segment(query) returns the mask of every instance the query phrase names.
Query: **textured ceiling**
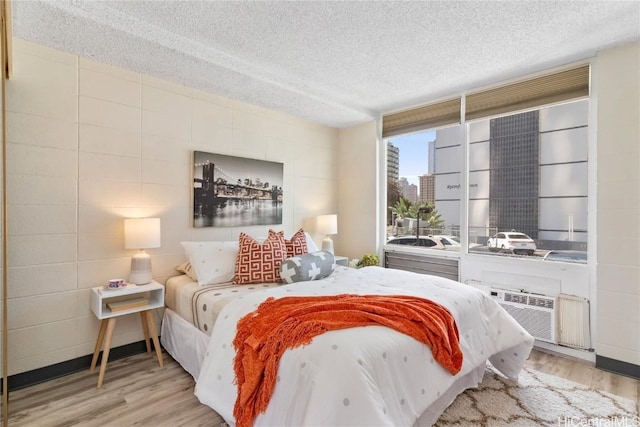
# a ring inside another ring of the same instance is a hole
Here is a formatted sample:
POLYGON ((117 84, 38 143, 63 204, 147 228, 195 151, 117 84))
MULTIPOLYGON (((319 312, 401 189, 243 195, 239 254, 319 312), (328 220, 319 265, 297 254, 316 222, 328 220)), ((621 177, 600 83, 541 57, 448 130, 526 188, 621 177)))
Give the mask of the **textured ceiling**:
POLYGON ((599 50, 640 38, 640 2, 606 1, 430 1, 386 2, 342 1, 259 2, 237 1, 55 1, 12 0, 14 36, 221 95, 278 110, 335 127, 343 127, 372 119, 385 112, 589 57, 599 50))

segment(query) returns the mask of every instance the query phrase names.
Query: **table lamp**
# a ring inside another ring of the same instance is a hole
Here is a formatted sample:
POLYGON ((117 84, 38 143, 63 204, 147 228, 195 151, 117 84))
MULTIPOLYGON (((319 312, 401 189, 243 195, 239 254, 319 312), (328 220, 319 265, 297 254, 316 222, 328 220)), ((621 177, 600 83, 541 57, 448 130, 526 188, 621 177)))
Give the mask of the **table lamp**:
POLYGON ((145 249, 152 248, 156 248, 161 246, 161 233, 160 218, 126 218, 124 222, 125 249, 137 249, 140 251, 131 258, 131 270, 129 278, 129 282, 139 285, 150 283, 152 280, 152 272, 151 259, 150 255, 146 253, 145 249))
POLYGON ((337 233, 337 215, 333 214, 328 215, 322 215, 317 217, 316 227, 318 232, 327 236, 325 238, 322 242, 322 250, 334 254, 334 247, 333 242, 329 235, 337 233))

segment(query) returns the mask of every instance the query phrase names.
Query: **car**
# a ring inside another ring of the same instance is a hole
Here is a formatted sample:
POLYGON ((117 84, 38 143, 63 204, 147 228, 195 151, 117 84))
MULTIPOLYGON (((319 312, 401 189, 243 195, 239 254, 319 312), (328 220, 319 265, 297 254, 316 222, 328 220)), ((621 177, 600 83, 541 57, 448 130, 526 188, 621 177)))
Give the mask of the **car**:
POLYGON ((387 241, 387 244, 396 245, 415 246, 422 247, 426 247, 436 249, 444 249, 447 247, 438 238, 431 236, 419 236, 419 237, 407 235, 393 238, 387 241))
POLYGON ((491 252, 505 251, 509 251, 515 254, 522 254, 533 255, 536 249, 536 244, 530 237, 523 233, 512 231, 510 232, 500 232, 489 238, 487 242, 487 246, 491 252))
MULTIPOLYGON (((460 250, 460 239, 458 236, 450 235, 429 235, 429 237, 434 237, 439 239, 445 245, 446 249, 453 250, 460 250)), ((475 243, 469 243, 469 249, 482 246, 481 244, 475 243)))
POLYGON ((458 247, 460 246, 460 242, 459 237, 451 235, 431 235, 427 237, 434 237, 438 239, 442 242, 443 245, 448 246, 458 247))
POLYGON ((545 254, 543 258, 544 260, 555 261, 571 262, 578 263, 587 263, 587 251, 571 250, 550 250, 545 254))

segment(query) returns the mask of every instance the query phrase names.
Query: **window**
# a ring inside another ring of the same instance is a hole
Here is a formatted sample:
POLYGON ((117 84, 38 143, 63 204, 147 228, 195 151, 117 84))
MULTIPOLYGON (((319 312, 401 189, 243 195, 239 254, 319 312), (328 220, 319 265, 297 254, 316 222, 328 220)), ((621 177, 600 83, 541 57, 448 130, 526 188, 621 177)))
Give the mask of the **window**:
POLYGON ((424 247, 441 250, 460 251, 460 179, 463 163, 462 150, 463 134, 461 125, 438 128, 412 134, 393 136, 387 139, 387 244, 424 247))
MULTIPOLYGON (((551 250, 567 253, 584 261, 587 247, 588 154, 588 99, 530 111, 468 123, 469 159, 469 210, 468 229, 469 241, 478 244, 472 251, 484 252, 483 246, 497 254, 535 256, 543 258, 551 250), (513 238, 514 234, 502 235, 506 231, 520 232, 535 243, 535 249, 520 250, 509 245, 496 245, 491 237, 497 233, 497 241, 513 238)), ((562 259, 561 255, 545 259, 562 259)))
POLYGON ((470 252, 504 256, 534 257, 538 259, 586 262, 587 247, 589 66, 583 65, 531 79, 468 95, 463 103, 457 99, 393 114, 383 117, 383 135, 386 139, 388 168, 387 187, 387 243, 422 246, 427 238, 438 242, 430 248, 460 251, 459 236, 466 232, 470 252), (467 197, 467 223, 461 227, 462 200, 467 197), (451 110, 465 104, 466 123, 451 110), (461 189, 462 173, 468 174, 468 188, 461 189), (462 157, 466 148, 468 162, 462 157))

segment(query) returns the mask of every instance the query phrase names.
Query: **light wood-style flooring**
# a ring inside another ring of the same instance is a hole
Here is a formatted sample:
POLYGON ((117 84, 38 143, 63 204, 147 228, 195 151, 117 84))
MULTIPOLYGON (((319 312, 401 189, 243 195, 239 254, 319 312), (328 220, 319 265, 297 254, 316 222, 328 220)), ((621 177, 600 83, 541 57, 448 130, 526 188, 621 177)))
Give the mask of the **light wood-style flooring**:
MULTIPOLYGON (((9 426, 36 426, 40 427, 61 426, 115 426, 119 427, 128 426, 199 426, 222 427, 226 425, 220 416, 208 407, 200 404, 194 394, 194 379, 164 352, 164 368, 160 368, 157 361, 152 355, 142 354, 115 361, 109 362, 102 389, 96 389, 98 373, 87 370, 14 392, 9 394, 9 426)), ((569 359, 534 349, 527 363, 528 367, 637 401, 640 397, 640 381, 599 370, 587 363, 569 359)))
POLYGON ((192 377, 164 351, 164 367, 160 368, 155 355, 145 353, 114 361, 108 363, 102 388, 97 389, 98 369, 90 373, 89 369, 44 383, 9 393, 9 427, 27 426, 32 427, 74 426, 91 427, 159 426, 184 427, 198 426, 221 427, 226 425, 221 417, 210 408, 200 403, 194 394, 195 383, 192 377))
POLYGON ((535 370, 570 380, 587 386, 591 388, 606 392, 632 400, 636 401, 637 410, 640 414, 640 381, 632 378, 601 370, 596 368, 591 364, 552 353, 534 349, 526 363, 526 366, 535 370))

